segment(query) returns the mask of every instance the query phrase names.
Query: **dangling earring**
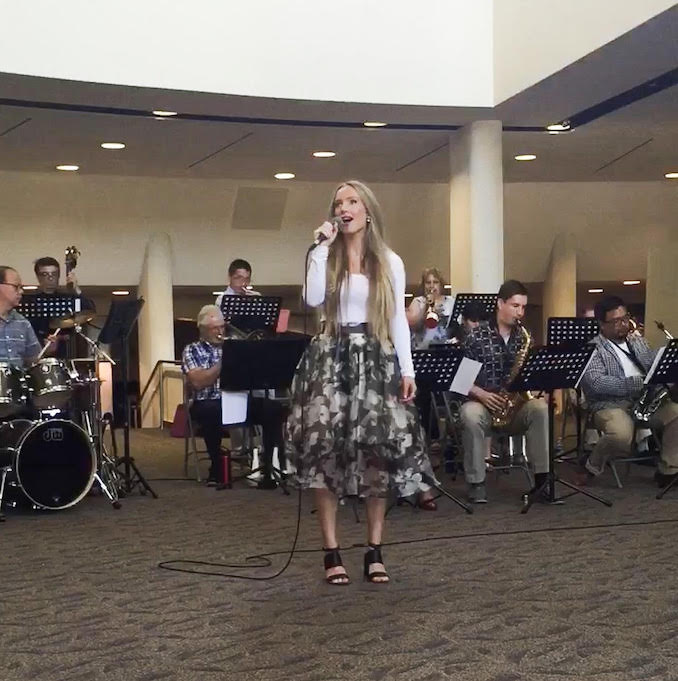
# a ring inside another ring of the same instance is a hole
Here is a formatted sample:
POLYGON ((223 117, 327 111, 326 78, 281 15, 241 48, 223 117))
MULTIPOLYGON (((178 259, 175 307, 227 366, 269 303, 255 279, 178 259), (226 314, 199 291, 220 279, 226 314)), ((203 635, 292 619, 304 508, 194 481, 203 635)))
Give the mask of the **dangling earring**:
POLYGON ((366 217, 366 223, 369 224, 371 223, 371 218, 368 214, 366 217))

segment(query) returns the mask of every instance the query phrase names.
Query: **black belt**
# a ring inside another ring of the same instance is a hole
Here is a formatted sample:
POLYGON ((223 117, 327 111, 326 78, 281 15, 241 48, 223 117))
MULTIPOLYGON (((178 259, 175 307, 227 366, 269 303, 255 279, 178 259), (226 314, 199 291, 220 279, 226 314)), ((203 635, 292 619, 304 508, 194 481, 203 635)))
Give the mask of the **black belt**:
POLYGON ((368 323, 357 323, 353 324, 342 325, 339 327, 340 331, 340 335, 344 335, 355 334, 359 333, 366 334, 368 333, 368 323))

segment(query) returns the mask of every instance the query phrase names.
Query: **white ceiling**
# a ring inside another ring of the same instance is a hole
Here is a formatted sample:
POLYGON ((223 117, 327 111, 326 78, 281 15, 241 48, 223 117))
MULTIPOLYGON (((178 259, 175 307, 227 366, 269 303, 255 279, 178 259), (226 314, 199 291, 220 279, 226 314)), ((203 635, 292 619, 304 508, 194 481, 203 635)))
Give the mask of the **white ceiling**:
MULTIPOLYGON (((0 170, 51 172, 58 163, 77 163, 82 173, 270 180, 275 172, 289 170, 305 181, 336 181, 352 175, 374 182, 448 182, 448 131, 341 128, 155 119, 106 113, 80 113, 22 106, 0 106, 0 170), (123 151, 103 151, 98 145, 104 141, 123 141, 129 146, 123 151), (336 150, 337 158, 327 160, 312 159, 312 150, 336 150)), ((307 121, 352 122, 375 120, 409 124, 461 125, 477 119, 499 118, 507 125, 543 125, 567 117, 678 66, 678 8, 667 12, 492 110, 433 107, 404 107, 252 98, 110 86, 0 74, 0 98, 146 110, 164 108, 192 114, 294 119, 307 121)), ((505 181, 509 182, 532 181, 649 181, 662 179, 665 172, 678 169, 678 87, 673 87, 560 136, 531 132, 504 132, 505 181), (519 153, 536 153, 536 162, 516 163, 512 157, 519 153)))

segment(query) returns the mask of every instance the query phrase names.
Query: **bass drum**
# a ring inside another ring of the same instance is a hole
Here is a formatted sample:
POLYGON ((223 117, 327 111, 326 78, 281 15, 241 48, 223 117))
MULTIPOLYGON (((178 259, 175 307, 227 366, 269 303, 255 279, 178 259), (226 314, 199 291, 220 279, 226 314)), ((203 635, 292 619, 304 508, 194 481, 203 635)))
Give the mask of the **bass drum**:
POLYGON ((84 430, 71 421, 56 419, 36 422, 20 419, 0 424, 0 450, 11 456, 12 474, 15 485, 32 504, 42 509, 57 510, 68 508, 78 503, 90 491, 96 471, 96 459, 88 436, 84 430))

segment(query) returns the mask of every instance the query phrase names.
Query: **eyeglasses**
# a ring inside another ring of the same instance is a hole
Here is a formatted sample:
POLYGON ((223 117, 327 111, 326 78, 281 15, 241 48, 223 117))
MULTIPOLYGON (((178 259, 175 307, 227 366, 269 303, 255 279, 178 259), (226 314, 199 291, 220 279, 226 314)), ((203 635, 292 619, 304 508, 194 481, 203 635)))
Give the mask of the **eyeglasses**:
POLYGON ((59 273, 58 271, 56 272, 38 272, 37 276, 38 278, 51 279, 58 279, 59 277, 59 273))
POLYGON ((604 321, 603 324, 618 326, 626 325, 630 322, 631 316, 630 314, 627 314, 622 317, 604 321))
POLYGON ((19 290, 23 291, 23 285, 21 284, 16 284, 8 282, 2 282, 3 285, 7 285, 11 286, 16 290, 14 291, 19 291, 19 290))

